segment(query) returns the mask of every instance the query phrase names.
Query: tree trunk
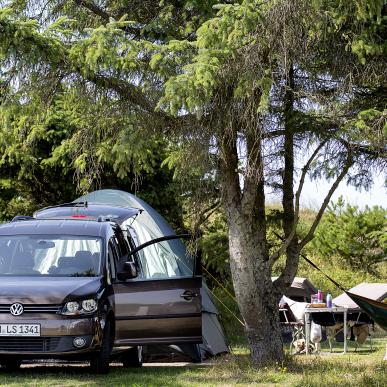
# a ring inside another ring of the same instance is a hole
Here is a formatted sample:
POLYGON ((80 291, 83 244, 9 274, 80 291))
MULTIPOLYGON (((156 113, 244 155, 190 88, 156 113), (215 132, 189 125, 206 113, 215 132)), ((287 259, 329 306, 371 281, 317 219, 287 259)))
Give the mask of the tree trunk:
POLYGON ((252 359, 256 364, 261 365, 276 361, 281 361, 283 357, 283 345, 279 323, 278 300, 279 296, 275 292, 271 279, 271 273, 268 260, 266 260, 266 253, 257 246, 255 228, 246 218, 237 213, 237 209, 228 207, 230 260, 232 277, 236 296, 245 324, 246 335, 250 346, 252 359))
POLYGON ((266 235, 265 202, 263 170, 260 138, 254 137, 254 146, 250 141, 250 137, 246 136, 250 160, 254 160, 255 171, 259 173, 245 174, 244 179, 243 192, 241 188, 238 170, 237 130, 229 130, 220 143, 222 156, 221 171, 223 195, 223 202, 229 228, 229 247, 231 271, 235 294, 242 315, 245 322, 245 328, 253 362, 259 365, 282 360, 284 356, 282 338, 280 330, 278 306, 279 296, 272 283, 266 235))

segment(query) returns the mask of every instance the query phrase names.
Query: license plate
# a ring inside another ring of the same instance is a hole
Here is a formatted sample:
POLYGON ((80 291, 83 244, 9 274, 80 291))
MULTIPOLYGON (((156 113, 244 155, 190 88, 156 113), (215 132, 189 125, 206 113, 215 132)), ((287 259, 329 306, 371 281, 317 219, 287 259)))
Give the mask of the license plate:
POLYGON ((0 336, 17 336, 21 337, 28 336, 26 337, 36 336, 40 336, 40 324, 0 324, 0 336))

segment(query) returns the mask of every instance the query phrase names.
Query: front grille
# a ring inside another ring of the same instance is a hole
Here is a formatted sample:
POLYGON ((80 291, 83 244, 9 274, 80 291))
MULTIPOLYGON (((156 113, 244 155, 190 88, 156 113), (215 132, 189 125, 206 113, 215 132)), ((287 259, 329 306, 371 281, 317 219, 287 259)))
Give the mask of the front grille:
POLYGON ((55 351, 59 344, 61 337, 0 337, 0 351, 19 352, 40 352, 55 351))
MULTIPOLYGON (((22 313, 57 313, 61 307, 60 305, 38 305, 40 304, 24 305, 23 303, 24 312, 22 313)), ((12 304, 0 304, 0 313, 10 313, 10 308, 12 304)))

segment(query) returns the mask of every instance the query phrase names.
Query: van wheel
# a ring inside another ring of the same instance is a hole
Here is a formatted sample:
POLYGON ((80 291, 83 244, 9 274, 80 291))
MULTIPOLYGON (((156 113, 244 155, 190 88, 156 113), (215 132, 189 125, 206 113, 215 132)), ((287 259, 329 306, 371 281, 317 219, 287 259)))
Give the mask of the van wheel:
POLYGON ((14 360, 9 360, 1 361, 1 365, 5 368, 6 371, 11 372, 15 372, 19 370, 21 365, 21 360, 16 359, 14 360))
POLYGON ((90 364, 91 372, 99 374, 105 374, 109 372, 109 364, 111 351, 112 347, 111 342, 111 325, 110 321, 106 321, 106 323, 100 351, 93 355, 91 359, 90 364))
POLYGON ((125 353, 122 357, 121 359, 125 368, 137 368, 142 366, 143 351, 143 347, 142 346, 138 346, 132 348, 126 352, 125 353))

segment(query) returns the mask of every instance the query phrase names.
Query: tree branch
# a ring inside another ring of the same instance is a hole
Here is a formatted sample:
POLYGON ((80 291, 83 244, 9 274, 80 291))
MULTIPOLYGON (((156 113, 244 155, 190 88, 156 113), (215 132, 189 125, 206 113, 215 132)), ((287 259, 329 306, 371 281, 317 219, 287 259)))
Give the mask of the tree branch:
POLYGON ((110 15, 105 11, 96 5, 93 1, 83 0, 73 0, 74 3, 90 11, 96 15, 102 18, 105 22, 109 22, 110 18, 110 15))
POLYGON ((156 104, 147 98, 145 94, 136 86, 130 83, 114 77, 108 77, 89 71, 85 72, 74 64, 63 61, 62 64, 67 71, 74 72, 88 81, 93 83, 97 86, 115 91, 121 98, 136 106, 141 110, 151 115, 156 119, 160 120, 164 130, 168 128, 175 127, 179 124, 181 125, 187 121, 187 117, 184 116, 176 118, 169 115, 163 111, 156 111, 156 104))
POLYGON ((99 74, 93 73, 89 71, 84 75, 81 69, 77 69, 79 74, 82 74, 83 77, 89 81, 101 87, 111 89, 115 91, 119 95, 128 101, 140 107, 145 111, 155 113, 156 104, 150 102, 150 101, 145 95, 145 94, 139 91, 138 87, 128 82, 126 82, 114 77, 106 77, 99 74))
MULTIPOLYGON (((108 23, 111 19, 115 19, 114 17, 100 7, 95 4, 92 0, 73 0, 74 3, 86 9, 94 14, 98 16, 106 23, 108 23)), ((127 25, 123 27, 120 28, 123 30, 133 35, 135 35, 135 37, 139 37, 140 29, 141 28, 136 28, 132 26, 127 25)))
MULTIPOLYGON (((240 124, 244 129, 246 143, 247 157, 247 164, 245 170, 243 188, 242 205, 245 216, 251 216, 256 208, 257 193, 261 188, 261 184, 264 179, 262 152, 262 130, 258 118, 256 107, 260 100, 262 94, 259 89, 255 89, 252 103, 248 104, 245 109, 245 114, 240 124)), ((262 198, 260 194, 258 198, 262 198)))
POLYGON ((246 136, 246 145, 248 157, 247 164, 244 175, 244 184, 242 200, 242 205, 247 215, 253 212, 253 209, 256 203, 256 199, 258 187, 259 183, 263 180, 264 176, 263 171, 263 166, 261 144, 261 139, 259 138, 259 134, 254 133, 253 135, 249 133, 246 136))
POLYGON ((344 177, 345 177, 353 163, 352 151, 350 149, 348 155, 347 160, 342 171, 338 176, 328 192, 314 220, 314 221, 307 234, 302 240, 299 245, 300 252, 304 246, 313 239, 315 231, 320 221, 325 210, 328 205, 333 194, 344 177))
POLYGON ((222 139, 221 150, 221 154, 220 167, 222 171, 222 183, 223 193, 226 199, 225 202, 227 206, 233 204, 233 207, 238 208, 240 207, 241 197, 241 192, 238 173, 238 162, 236 142, 236 137, 232 136, 226 136, 222 139))
MULTIPOLYGON (((238 152, 237 145, 238 137, 237 130, 232 123, 228 122, 227 117, 223 117, 225 119, 218 123, 224 127, 224 133, 219 140, 220 155, 219 164, 223 199, 224 198, 223 202, 226 214, 236 210, 236 211, 240 211, 241 207, 241 199, 242 195, 238 170, 238 152)), ((229 90, 225 90, 225 97, 226 101, 229 97, 229 90)))
POLYGON ((285 130, 275 130, 267 132, 266 132, 262 134, 262 138, 267 139, 283 136, 286 134, 285 130))
POLYGON ((295 197, 295 201, 294 220, 293 225, 291 231, 288 236, 283 242, 280 247, 270 258, 270 261, 271 267, 277 259, 283 254, 291 242, 295 234, 297 227, 299 219, 299 211, 300 205, 299 207, 300 198, 304 183, 306 175, 309 169, 311 164, 319 152, 324 146, 329 139, 325 139, 325 140, 321 142, 310 157, 307 162, 302 169, 302 173, 300 179, 299 185, 295 197))
POLYGON ((198 215, 197 211, 194 212, 188 215, 188 218, 196 217, 194 219, 193 229, 194 229, 193 235, 198 236, 201 234, 199 230, 200 226, 204 224, 213 213, 219 208, 221 203, 220 200, 215 200, 209 207, 202 210, 198 215))
POLYGON ((242 200, 242 206, 243 216, 246 222, 252 222, 254 229, 254 234, 259 247, 260 253, 265 262, 269 259, 268 254, 266 234, 267 234, 266 229, 265 199, 264 184, 263 161, 262 156, 262 142, 259 131, 255 129, 252 134, 250 131, 246 136, 246 140, 248 152, 248 160, 247 173, 245 176, 242 200))
POLYGON ((217 211, 221 204, 219 200, 217 200, 214 204, 214 205, 202 212, 201 217, 201 224, 204 224, 210 217, 215 211, 217 211))
MULTIPOLYGON (((311 164, 318 154, 320 150, 324 147, 328 140, 329 139, 324 139, 318 146, 310 157, 307 162, 302 169, 302 171, 298 188, 295 197, 295 217, 298 223, 299 217, 299 211, 300 205, 299 207, 300 198, 304 183, 306 175, 309 170, 311 164)), ((297 224, 296 224, 292 227, 296 228, 297 224)))
POLYGON ((294 167, 294 88, 294 74, 293 65, 291 64, 287 73, 286 88, 284 99, 284 126, 285 130, 284 143, 284 169, 282 183, 282 193, 283 191, 282 204, 284 213, 283 220, 283 226, 284 234, 287 239, 287 243, 283 245, 273 257, 269 258, 269 262, 275 261, 284 251, 288 249, 290 245, 294 248, 297 242, 295 237, 297 222, 294 210, 294 195, 293 191, 294 167))
POLYGON ((377 158, 386 158, 387 156, 387 149, 385 148, 380 147, 380 148, 369 147, 365 145, 359 144, 351 143, 346 140, 342 139, 338 139, 342 144, 348 148, 350 148, 354 151, 360 152, 360 153, 369 155, 370 156, 377 158))

